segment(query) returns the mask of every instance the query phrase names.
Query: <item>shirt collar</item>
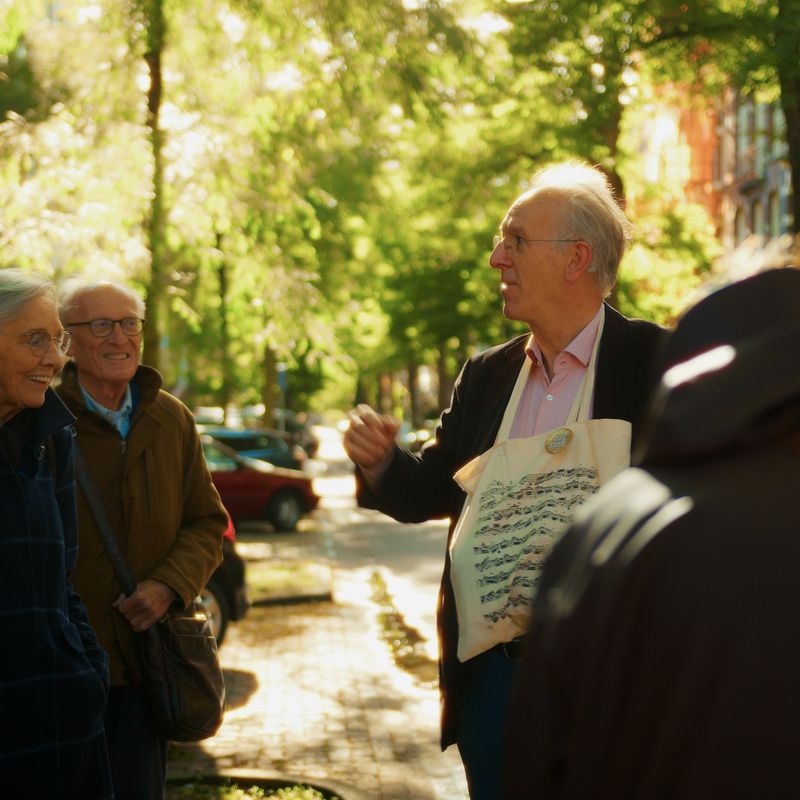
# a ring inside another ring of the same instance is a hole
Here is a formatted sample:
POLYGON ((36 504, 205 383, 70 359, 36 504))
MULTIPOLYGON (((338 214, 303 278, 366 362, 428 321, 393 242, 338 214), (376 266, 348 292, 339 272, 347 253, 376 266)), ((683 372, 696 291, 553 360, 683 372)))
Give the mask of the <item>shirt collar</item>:
MULTIPOLYGON (((590 321, 573 339, 562 352, 570 354, 581 363, 583 367, 588 367, 597 334, 604 311, 602 303, 596 314, 590 321)), ((543 358, 541 350, 532 333, 527 341, 525 352, 534 365, 539 365, 543 358)))
POLYGON ((117 429, 124 438, 127 434, 130 423, 130 418, 133 408, 133 401, 130 383, 127 385, 122 404, 119 410, 112 410, 100 404, 92 398, 79 381, 78 384, 87 409, 96 413, 108 421, 113 427, 117 429))

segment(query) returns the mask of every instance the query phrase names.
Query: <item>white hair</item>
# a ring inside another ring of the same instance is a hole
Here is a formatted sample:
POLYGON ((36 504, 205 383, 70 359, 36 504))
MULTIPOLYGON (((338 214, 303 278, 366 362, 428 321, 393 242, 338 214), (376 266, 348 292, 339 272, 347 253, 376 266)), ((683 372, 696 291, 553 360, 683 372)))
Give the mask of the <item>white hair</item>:
POLYGON ((56 290, 54 284, 43 274, 10 267, 0 269, 0 325, 3 325, 23 311, 31 301, 38 297, 47 297, 56 303, 56 290))
POLYGON ((84 296, 102 288, 111 288, 129 298, 136 304, 137 314, 144 319, 145 312, 145 304, 140 294, 134 289, 124 284, 111 281, 99 281, 87 282, 80 279, 71 279, 66 281, 61 285, 59 293, 59 308, 62 318, 66 317, 73 309, 77 307, 84 296))
POLYGON ((618 268, 627 243, 631 240, 632 225, 621 208, 607 177, 599 168, 580 161, 568 161, 543 168, 533 176, 529 189, 516 201, 515 205, 542 191, 552 192, 564 199, 565 207, 559 237, 581 239, 592 247, 592 259, 588 268, 604 295, 610 292, 616 281, 618 268))

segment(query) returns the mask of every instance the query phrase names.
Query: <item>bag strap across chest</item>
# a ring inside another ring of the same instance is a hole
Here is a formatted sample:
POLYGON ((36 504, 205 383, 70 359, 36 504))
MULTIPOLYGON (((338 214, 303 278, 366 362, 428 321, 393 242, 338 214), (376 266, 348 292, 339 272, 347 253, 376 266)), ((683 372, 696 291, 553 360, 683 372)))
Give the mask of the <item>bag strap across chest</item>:
POLYGON ((124 556, 121 551, 116 537, 113 531, 104 506, 98 490, 90 474, 86 460, 76 440, 74 447, 74 456, 76 475, 84 493, 95 520, 114 570, 126 596, 130 596, 136 589, 137 583, 124 556))

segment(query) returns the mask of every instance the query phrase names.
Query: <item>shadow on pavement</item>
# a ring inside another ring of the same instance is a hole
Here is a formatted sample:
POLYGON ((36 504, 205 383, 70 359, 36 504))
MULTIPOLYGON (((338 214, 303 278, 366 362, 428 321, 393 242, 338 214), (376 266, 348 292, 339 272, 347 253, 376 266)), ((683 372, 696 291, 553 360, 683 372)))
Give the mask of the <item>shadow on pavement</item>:
POLYGON ((245 705, 257 689, 259 685, 258 679, 253 672, 231 669, 223 669, 223 674, 226 691, 226 709, 234 709, 245 705))

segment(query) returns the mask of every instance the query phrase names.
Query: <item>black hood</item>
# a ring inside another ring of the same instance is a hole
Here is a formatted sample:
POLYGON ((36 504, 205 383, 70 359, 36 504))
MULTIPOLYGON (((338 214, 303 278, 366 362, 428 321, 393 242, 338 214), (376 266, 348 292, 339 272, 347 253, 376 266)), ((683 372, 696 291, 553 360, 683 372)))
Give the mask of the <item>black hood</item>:
POLYGON ((722 289, 699 302, 680 321, 666 344, 662 365, 666 373, 650 405, 634 455, 634 463, 646 465, 668 460, 699 457, 730 448, 775 439, 800 428, 800 271, 790 268, 765 272, 722 289))
POLYGON ((724 344, 742 344, 776 327, 800 320, 800 269, 782 268, 769 270, 724 287, 704 298, 684 313, 666 342, 661 358, 661 372, 712 348, 724 344))

